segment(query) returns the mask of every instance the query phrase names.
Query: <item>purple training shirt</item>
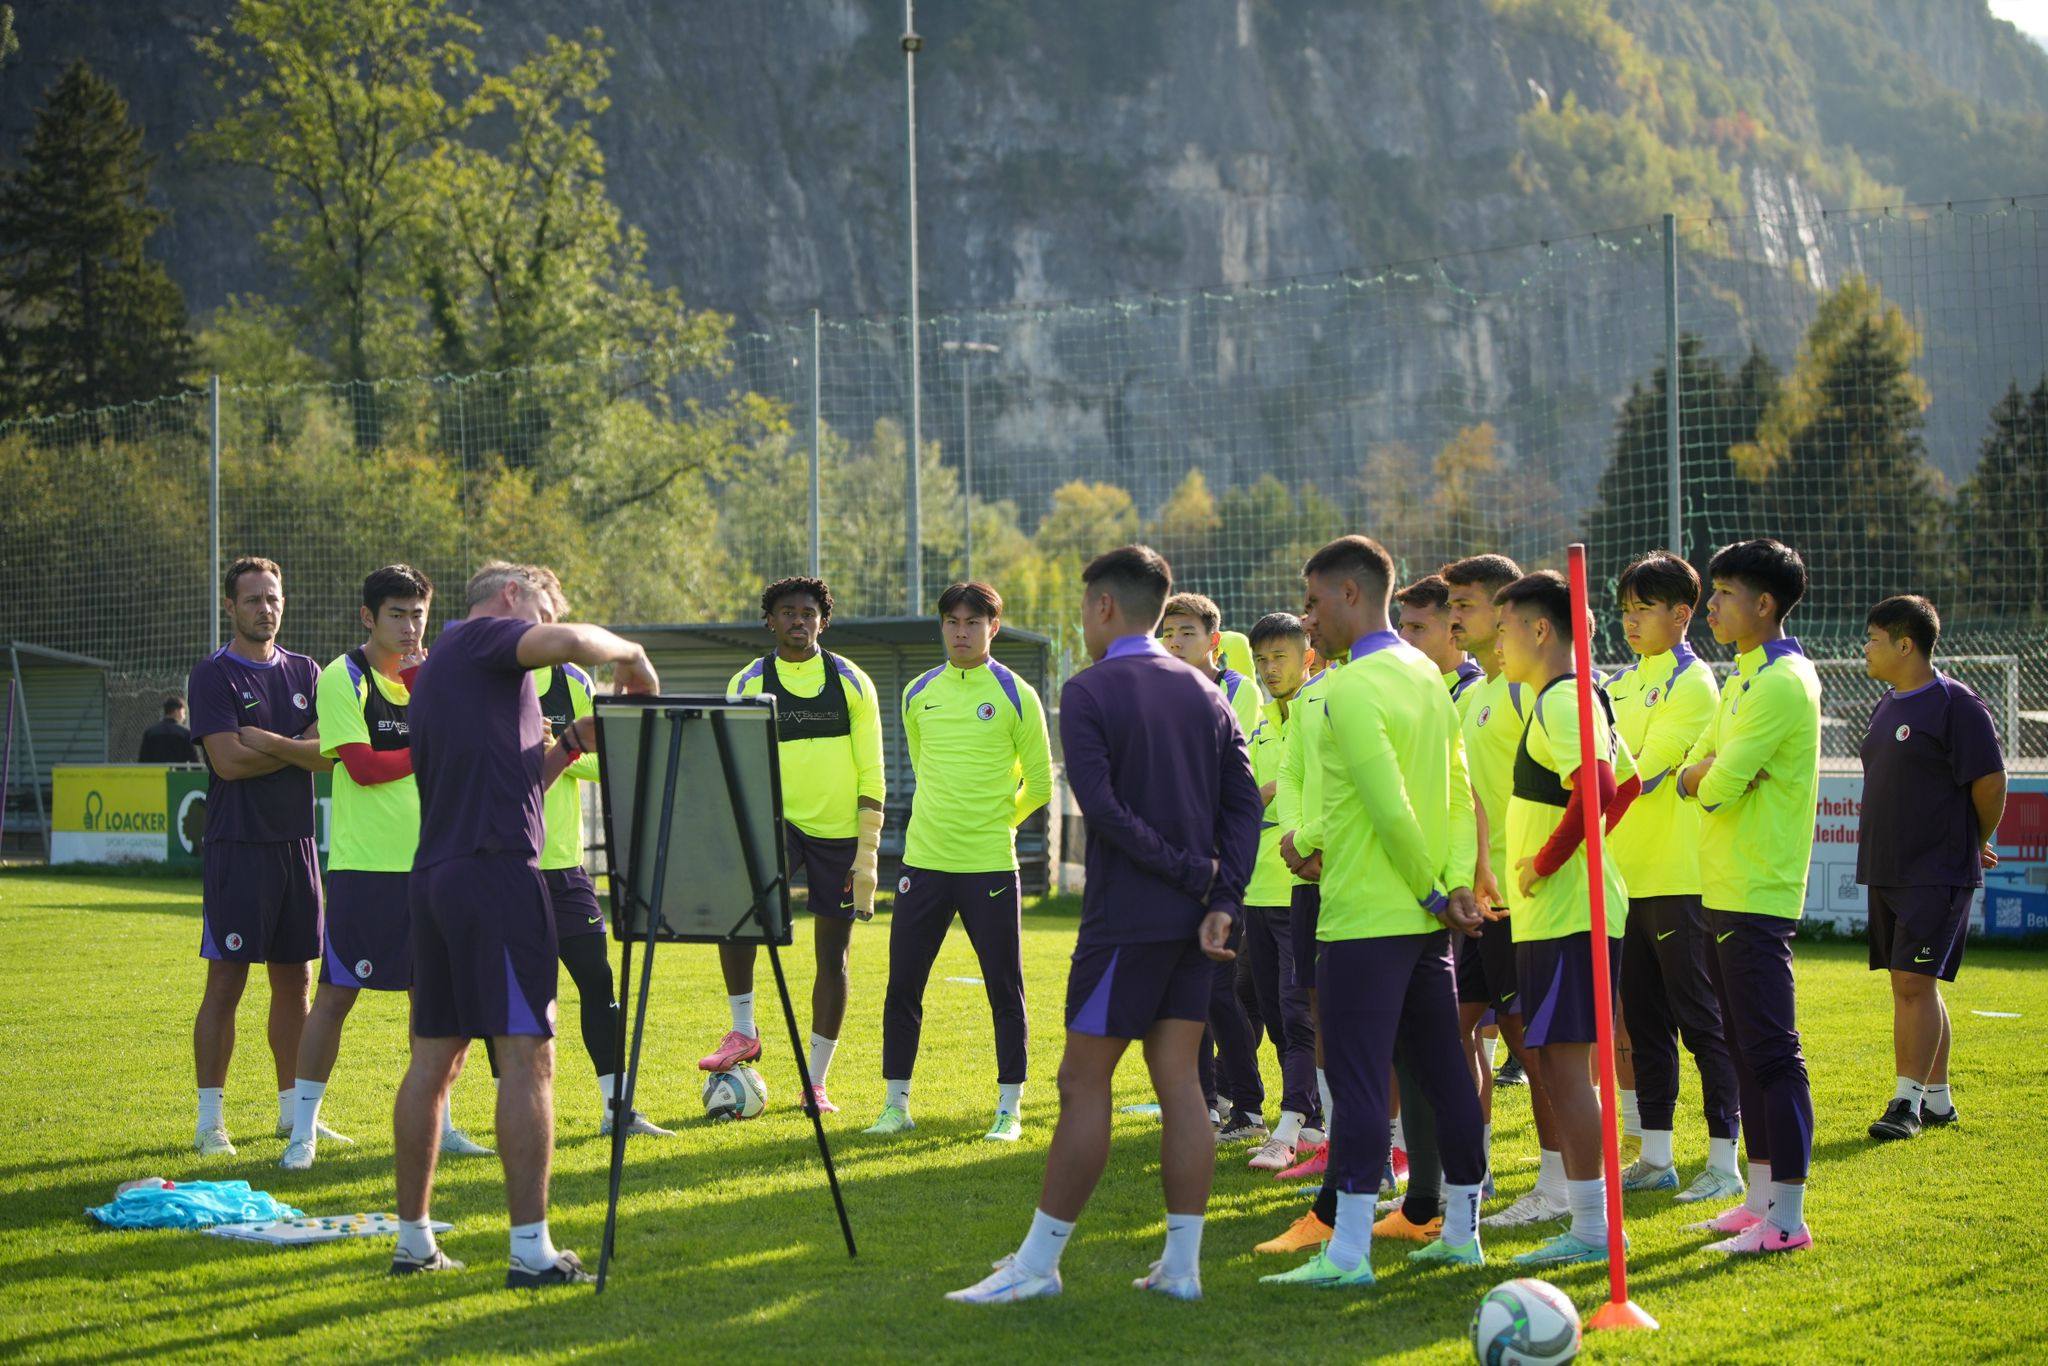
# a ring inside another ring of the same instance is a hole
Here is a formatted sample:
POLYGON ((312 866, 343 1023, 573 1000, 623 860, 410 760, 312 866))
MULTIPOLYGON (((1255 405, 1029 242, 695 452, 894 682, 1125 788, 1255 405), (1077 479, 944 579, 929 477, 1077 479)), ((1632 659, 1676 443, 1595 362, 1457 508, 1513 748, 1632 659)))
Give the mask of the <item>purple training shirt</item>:
MULTIPOLYGON (((206 735, 236 733, 246 724, 289 738, 301 738, 314 721, 319 665, 308 656, 277 647, 268 663, 251 662, 224 646, 195 665, 189 676, 187 692, 193 742, 199 743, 206 735)), ((227 780, 214 771, 210 759, 205 835, 206 842, 281 842, 312 838, 315 833, 314 779, 311 771, 290 765, 263 776, 227 780)))
POLYGON ((529 671, 517 661, 518 642, 534 623, 506 616, 461 619, 444 628, 412 685, 408 713, 412 758, 420 797, 421 825, 414 870, 477 853, 508 853, 536 863, 543 840, 541 772, 546 727, 529 671))
POLYGON ((1976 779, 2005 769, 1999 739, 1987 706, 1968 686, 1939 673, 1932 682, 1905 693, 1888 692, 1876 703, 1861 750, 1865 784, 1860 815, 1857 881, 1865 886, 1981 886, 1979 850, 1988 832, 1980 832, 1969 788, 1976 779))

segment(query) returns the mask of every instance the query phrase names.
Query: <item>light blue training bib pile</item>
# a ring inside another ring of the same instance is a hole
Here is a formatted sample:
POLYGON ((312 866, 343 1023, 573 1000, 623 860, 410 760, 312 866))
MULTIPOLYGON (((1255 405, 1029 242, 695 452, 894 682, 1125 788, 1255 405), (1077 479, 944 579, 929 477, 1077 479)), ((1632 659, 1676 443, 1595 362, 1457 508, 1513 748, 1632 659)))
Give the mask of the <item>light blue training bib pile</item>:
POLYGON ((203 1229, 224 1224, 283 1220, 301 1217, 303 1212, 280 1202, 266 1192, 253 1190, 246 1181, 212 1182, 180 1182, 169 1188, 137 1188, 123 1192, 107 1204, 89 1209, 85 1212, 107 1227, 119 1229, 203 1229))

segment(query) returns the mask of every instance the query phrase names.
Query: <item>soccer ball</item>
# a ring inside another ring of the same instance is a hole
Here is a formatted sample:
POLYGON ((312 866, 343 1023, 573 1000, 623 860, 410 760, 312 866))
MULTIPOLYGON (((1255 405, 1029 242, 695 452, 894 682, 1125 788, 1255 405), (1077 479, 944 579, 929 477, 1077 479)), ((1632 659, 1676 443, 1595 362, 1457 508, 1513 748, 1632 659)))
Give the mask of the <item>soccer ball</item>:
POLYGON ((741 1067, 731 1071, 714 1073, 705 1080, 702 1097, 707 1117, 716 1120, 750 1119, 761 1114, 767 1105, 767 1090, 763 1078, 753 1068, 741 1067))
POLYGON ((1581 1322, 1571 1299, 1549 1283, 1537 1279, 1514 1279, 1498 1285, 1483 1300, 1472 1318, 1471 1337, 1476 1359, 1485 1366, 1548 1366, 1573 1360, 1581 1346, 1581 1322))

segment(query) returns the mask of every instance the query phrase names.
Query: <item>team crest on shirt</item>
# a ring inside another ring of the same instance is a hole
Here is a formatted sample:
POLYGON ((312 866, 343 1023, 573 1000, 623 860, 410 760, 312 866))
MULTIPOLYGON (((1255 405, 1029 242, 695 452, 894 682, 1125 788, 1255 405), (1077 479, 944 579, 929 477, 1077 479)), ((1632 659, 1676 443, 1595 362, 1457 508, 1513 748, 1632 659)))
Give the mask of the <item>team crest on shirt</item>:
POLYGON ((1478 714, 1477 723, 1478 727, 1484 727, 1489 721, 1492 708, 1488 705, 1481 708, 1478 714))
POLYGON ((1906 741, 1911 735, 1911 729, 1909 725, 1901 724, 1895 731, 1895 740, 1902 742, 1906 741))
POLYGON ((243 945, 243 937, 237 933, 229 933, 224 940, 227 949, 231 952, 239 951, 243 945))
POLYGON ((1645 695, 1644 704, 1645 708, 1654 707, 1661 698, 1661 690, 1653 686, 1645 695))
POLYGON ((361 959, 355 965, 355 975, 360 979, 367 979, 373 974, 373 963, 367 959, 361 959))
POLYGON ((899 894, 907 894, 911 888, 911 878, 906 875, 899 878, 898 889, 899 894))
POLYGON ((979 718, 984 721, 992 720, 996 713, 994 705, 988 702, 984 702, 977 707, 976 713, 979 718))
POLYGON ((307 699, 303 693, 294 693, 292 697, 292 702, 295 708, 302 710, 307 709, 308 705, 307 699))

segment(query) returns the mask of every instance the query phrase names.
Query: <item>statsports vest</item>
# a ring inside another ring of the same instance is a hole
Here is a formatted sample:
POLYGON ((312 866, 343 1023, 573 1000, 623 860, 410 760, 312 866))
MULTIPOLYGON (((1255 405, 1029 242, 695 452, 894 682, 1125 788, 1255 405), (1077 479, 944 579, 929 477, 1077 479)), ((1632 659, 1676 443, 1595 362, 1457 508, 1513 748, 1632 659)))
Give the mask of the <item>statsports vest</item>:
MULTIPOLYGON (((1570 791, 1556 772, 1533 759, 1528 749, 1528 733, 1540 723, 1542 698, 1555 686, 1573 681, 1575 674, 1567 672, 1543 687, 1532 703, 1531 718, 1519 744, 1513 770, 1513 796, 1562 809, 1569 805, 1570 791)), ((1610 736, 1617 734, 1612 703, 1604 687, 1595 685, 1594 700, 1603 711, 1610 736)))
POLYGON ((346 654, 367 685, 364 693, 363 706, 366 731, 373 751, 382 752, 409 749, 409 725, 407 719, 407 707, 390 701, 376 681, 363 649, 355 646, 346 654))
POLYGON ((567 668, 556 666, 551 671, 551 681, 548 690, 540 699, 540 709, 555 739, 559 741, 563 733, 575 720, 567 668))
POLYGON ((785 692, 780 686, 775 654, 763 658, 761 692, 774 694, 777 700, 778 738, 781 742, 851 736, 850 713, 837 657, 822 651, 824 658, 824 686, 815 697, 799 697, 785 692))

